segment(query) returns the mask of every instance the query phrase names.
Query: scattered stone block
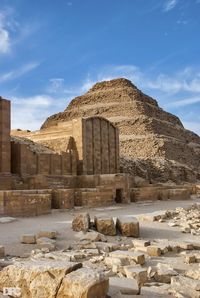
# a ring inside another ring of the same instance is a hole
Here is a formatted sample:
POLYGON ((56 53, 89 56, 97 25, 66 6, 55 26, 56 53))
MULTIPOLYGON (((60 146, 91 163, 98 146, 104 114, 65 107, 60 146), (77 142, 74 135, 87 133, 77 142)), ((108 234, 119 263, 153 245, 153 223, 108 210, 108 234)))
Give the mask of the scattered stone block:
POLYGON ((86 240, 93 242, 104 241, 102 242, 106 241, 105 242, 107 241, 106 237, 102 234, 98 232, 94 231, 90 231, 85 233, 81 231, 75 235, 79 238, 80 238, 81 241, 86 240))
POLYGON ((72 223, 72 228, 73 230, 78 232, 81 231, 87 232, 89 230, 90 226, 90 217, 88 213, 80 213, 75 215, 73 220, 72 223))
POLYGON ((171 278, 171 288, 179 292, 183 293, 187 296, 194 298, 199 298, 200 296, 200 282, 199 280, 195 280, 188 277, 180 276, 180 275, 171 278))
POLYGON ((121 294, 135 295, 139 294, 139 287, 137 281, 133 279, 127 278, 111 277, 110 276, 109 281, 110 288, 113 288, 120 291, 121 294))
POLYGON ((105 264, 109 267, 116 266, 123 266, 128 265, 130 264, 129 260, 125 257, 105 257, 105 261, 104 259, 105 264))
POLYGON ((51 239, 56 239, 57 237, 57 231, 46 230, 42 230, 37 234, 37 238, 43 238, 43 237, 51 239))
POLYGON ((116 234, 116 229, 114 221, 112 217, 98 216, 99 217, 95 217, 94 222, 95 222, 95 226, 98 232, 104 234, 104 235, 115 236, 116 234))
POLYGON ((38 248, 46 248, 50 250, 48 251, 52 251, 55 250, 56 246, 56 244, 55 246, 56 242, 55 240, 44 237, 40 238, 39 237, 36 241, 38 248))
POLYGON ((109 285, 108 280, 103 273, 99 273, 99 272, 90 268, 82 268, 68 274, 63 278, 62 283, 59 289, 56 297, 59 298, 69 297, 72 298, 84 297, 91 298, 99 298, 106 297, 108 290, 109 285))
POLYGON ((154 278, 157 282, 164 283, 170 283, 171 281, 171 277, 174 276, 178 275, 178 273, 168 264, 158 263, 157 266, 157 270, 154 276, 154 278))
POLYGON ((5 256, 5 250, 4 246, 0 246, 0 258, 4 258, 5 256))
POLYGON ((122 217, 118 217, 116 223, 116 227, 122 235, 122 236, 133 237, 139 237, 139 224, 138 220, 134 217, 128 217, 124 216, 122 217))
POLYGON ((139 247, 146 247, 151 245, 149 244, 151 244, 149 240, 138 239, 134 239, 133 241, 132 239, 133 246, 138 248, 139 247))
POLYGON ((141 297, 148 298, 168 298, 173 297, 168 293, 170 286, 167 284, 163 284, 165 285, 155 286, 145 286, 141 288, 141 292, 140 293, 141 297))
POLYGON ((196 261, 196 256, 195 255, 191 255, 189 254, 185 256, 184 261, 187 265, 188 264, 195 263, 196 261))
POLYGON ((151 213, 141 214, 138 216, 139 220, 146 221, 157 221, 161 219, 165 219, 166 215, 166 211, 162 211, 162 210, 160 211, 156 211, 151 213))
POLYGON ((124 267, 124 271, 125 273, 127 278, 131 278, 136 279, 137 282, 139 286, 141 286, 145 283, 146 283, 148 279, 147 272, 147 268, 143 268, 140 266, 126 266, 124 267))
POLYGON ((143 265, 145 262, 145 257, 143 253, 131 251, 126 251, 119 250, 112 252, 108 255, 112 257, 124 257, 135 262, 137 264, 143 265))
POLYGON ((147 246, 147 254, 150 256, 155 257, 160 256, 162 252, 161 248, 160 248, 157 246, 149 245, 151 246, 147 246))
POLYGON ((28 244, 36 244, 36 236, 33 234, 25 234, 21 236, 21 243, 28 244))

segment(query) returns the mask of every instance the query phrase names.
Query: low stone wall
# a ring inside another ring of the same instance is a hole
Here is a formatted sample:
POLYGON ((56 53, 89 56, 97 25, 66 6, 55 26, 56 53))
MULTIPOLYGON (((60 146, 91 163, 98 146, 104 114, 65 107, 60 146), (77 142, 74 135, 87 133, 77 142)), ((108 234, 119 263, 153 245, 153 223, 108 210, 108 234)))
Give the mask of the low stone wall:
POLYGON ((0 191, 0 215, 15 216, 15 217, 28 216, 35 216, 45 214, 47 214, 51 212, 51 191, 47 191, 39 190, 35 191, 31 190, 33 191, 0 191))
POLYGON ((155 186, 151 185, 153 186, 148 186, 135 188, 131 188, 130 190, 130 194, 131 202, 151 200, 151 201, 158 200, 185 200, 190 199, 190 195, 196 193, 196 187, 193 185, 186 185, 166 186, 155 186))

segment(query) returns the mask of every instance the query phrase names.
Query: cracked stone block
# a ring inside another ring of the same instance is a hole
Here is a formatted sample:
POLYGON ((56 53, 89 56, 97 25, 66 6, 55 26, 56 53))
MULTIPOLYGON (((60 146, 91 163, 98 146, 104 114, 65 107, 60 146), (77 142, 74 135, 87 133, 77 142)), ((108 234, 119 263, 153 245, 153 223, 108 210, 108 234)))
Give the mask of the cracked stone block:
POLYGON ((139 237, 139 224, 138 220, 134 217, 130 217, 122 216, 123 217, 118 217, 116 223, 116 227, 122 235, 122 236, 133 237, 139 237))
POLYGON ((78 231, 83 231, 87 232, 89 230, 90 226, 90 217, 88 213, 80 213, 75 215, 73 220, 72 223, 72 229, 75 231, 80 232, 78 231))
POLYGON ((100 216, 94 218, 95 226, 98 232, 104 234, 104 235, 115 236, 116 234, 116 229, 114 221, 112 217, 100 216))
POLYGON ((67 297, 74 298, 105 298, 108 291, 109 283, 108 279, 104 274, 99 272, 96 270, 89 268, 82 268, 68 274, 63 278, 62 283, 60 287, 56 297, 59 298, 69 298, 67 297))

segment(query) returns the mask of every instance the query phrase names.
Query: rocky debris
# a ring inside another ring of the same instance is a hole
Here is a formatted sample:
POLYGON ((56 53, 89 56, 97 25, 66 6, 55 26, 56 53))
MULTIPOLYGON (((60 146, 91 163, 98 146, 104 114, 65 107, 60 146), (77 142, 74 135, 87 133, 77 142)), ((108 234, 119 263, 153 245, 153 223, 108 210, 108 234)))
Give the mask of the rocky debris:
POLYGON ((81 241, 88 240, 86 241, 96 242, 100 241, 105 242, 107 241, 106 237, 102 234, 98 232, 94 231, 90 231, 85 233, 81 231, 80 232, 76 234, 76 238, 77 236, 81 241))
POLYGON ((65 276, 62 281, 61 285, 59 289, 56 297, 59 298, 69 298, 67 297, 74 298, 84 297, 91 298, 101 298, 106 297, 108 290, 109 283, 108 282, 108 278, 106 278, 104 274, 100 273, 97 271, 95 271, 90 268, 82 268, 77 270, 66 275, 65 276))
MULTIPOLYGON (((180 276, 176 276, 171 278, 171 283, 172 291, 170 291, 174 294, 177 295, 177 292, 184 295, 186 295, 182 297, 200 298, 200 281, 192 279, 188 277, 180 276)), ((176 297, 178 296, 174 296, 176 297)))
POLYGON ((131 278, 136 279, 137 282, 140 287, 146 283, 148 279, 147 270, 147 268, 143 268, 140 266, 134 266, 128 265, 130 266, 124 266, 124 271, 127 278, 131 278))
POLYGON ((4 258, 5 254, 5 250, 4 246, 0 246, 0 258, 4 258))
POLYGON ((78 213, 80 214, 76 214, 73 219, 72 224, 72 228, 73 230, 78 232, 81 231, 87 232, 89 230, 90 226, 90 217, 88 213, 78 213))
POLYGON ((142 214, 138 216, 139 218, 139 220, 144 221, 158 221, 162 219, 164 220, 166 217, 166 211, 162 211, 161 209, 161 211, 157 211, 150 213, 142 214))
POLYGON ((52 239, 50 239, 46 237, 40 237, 42 238, 38 238, 36 241, 38 249, 39 248, 46 248, 50 251, 51 251, 55 250, 56 246, 56 241, 52 239))
POLYGON ((95 216, 94 221, 96 230, 100 233, 105 234, 103 235, 115 236, 116 234, 116 229, 114 221, 112 217, 102 216, 95 216))
POLYGON ((47 230, 42 230, 38 232, 37 237, 38 238, 45 238, 43 237, 51 239, 56 239, 57 237, 57 233, 58 235, 57 231, 47 230))
POLYGON ((161 285, 149 286, 145 286, 141 288, 141 293, 140 291, 141 297, 148 298, 168 298, 173 297, 167 292, 169 292, 170 286, 165 284, 159 284, 161 285))
POLYGON ((25 234, 23 236, 22 234, 20 241, 22 242, 20 243, 27 244, 36 244, 36 236, 33 234, 25 234))
POLYGON ((138 220, 134 217, 127 217, 123 216, 125 217, 118 217, 116 221, 116 227, 122 235, 122 236, 133 237, 139 237, 139 224, 138 220))
POLYGON ((146 250, 148 255, 152 257, 160 256, 162 253, 162 251, 160 247, 152 245, 148 246, 147 246, 146 250))
POLYGON ((109 277, 109 286, 112 290, 113 287, 114 289, 119 291, 121 294, 134 295, 140 294, 139 293, 139 287, 137 281, 133 279, 129 278, 109 277))
POLYGON ((171 277, 174 276, 178 275, 178 273, 173 269, 171 265, 162 263, 158 263, 156 267, 156 269, 157 269, 155 273, 154 278, 157 282, 164 283, 170 283, 171 281, 171 277))
POLYGON ((133 241, 132 239, 133 247, 140 249, 140 248, 150 246, 151 242, 148 240, 138 239, 134 239, 133 241))
POLYGON ((185 272, 185 276, 196 280, 200 280, 200 265, 199 268, 195 270, 189 270, 185 272))
POLYGON ((112 257, 118 257, 116 258, 120 257, 124 258, 124 257, 128 259, 129 260, 133 261, 137 264, 143 265, 145 262, 145 257, 143 253, 141 253, 133 251, 128 251, 119 250, 112 252, 108 255, 112 257))

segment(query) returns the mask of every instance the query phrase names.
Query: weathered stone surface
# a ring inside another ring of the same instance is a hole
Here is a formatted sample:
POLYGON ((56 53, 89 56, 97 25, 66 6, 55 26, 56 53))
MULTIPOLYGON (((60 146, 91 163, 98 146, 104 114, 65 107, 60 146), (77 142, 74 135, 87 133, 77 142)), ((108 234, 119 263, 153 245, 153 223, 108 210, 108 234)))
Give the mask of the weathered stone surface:
POLYGON ((112 217, 100 216, 96 216, 94 220, 95 220, 95 226, 98 232, 104 234, 104 235, 115 236, 116 234, 116 229, 114 221, 112 217))
POLYGON ((85 233, 81 231, 75 235, 79 238, 80 238, 81 241, 86 240, 93 242, 101 241, 105 242, 103 241, 107 241, 106 237, 102 234, 98 232, 94 231, 90 231, 85 233))
POLYGON ((145 286, 141 288, 141 293, 140 291, 141 297, 148 298, 168 298, 172 297, 168 292, 170 287, 171 286, 167 285, 163 284, 165 285, 155 286, 145 286))
POLYGON ((182 293, 189 297, 195 298, 199 298, 200 296, 200 281, 192 279, 188 277, 180 276, 176 276, 171 278, 171 288, 181 293, 182 295, 182 293))
POLYGON ((149 240, 138 239, 134 239, 133 241, 132 239, 133 246, 136 247, 146 247, 150 245, 151 244, 149 240))
POLYGON ((174 276, 178 275, 178 274, 169 264, 165 264, 159 263, 157 265, 157 270, 154 276, 154 279, 159 282, 162 283, 170 283, 171 281, 171 277, 174 276))
POLYGON ((156 246, 150 245, 151 246, 147 246, 147 251, 148 255, 153 257, 156 256, 154 257, 159 256, 160 256, 162 252, 161 248, 160 248, 156 246))
POLYGON ((134 217, 127 217, 123 216, 125 217, 118 217, 116 222, 116 226, 120 233, 124 236, 139 237, 139 224, 138 220, 134 217))
POLYGON ((33 234, 25 234, 21 236, 21 243, 28 244, 35 244, 36 242, 36 236, 33 234))
POLYGON ((108 291, 108 287, 109 285, 108 280, 104 275, 104 274, 89 268, 81 268, 72 273, 68 274, 63 278, 62 283, 57 294, 57 298, 106 298, 106 295, 108 291))
POLYGON ((73 230, 78 232, 81 231, 85 231, 85 232, 89 230, 90 226, 90 217, 88 213, 80 213, 75 215, 73 220, 72 223, 72 228, 73 230))
POLYGON ((56 242, 55 240, 44 237, 40 238, 39 237, 36 241, 38 248, 46 248, 50 250, 50 251, 55 250, 56 246, 56 242))
POLYGON ((138 294, 139 292, 139 288, 136 280, 128 278, 110 277, 109 280, 109 284, 111 288, 114 288, 120 291, 122 295, 123 294, 126 294, 131 295, 138 294))
POLYGON ((22 293, 21 297, 24 298, 55 298, 56 294, 65 275, 81 267, 81 263, 72 263, 64 261, 60 262, 53 261, 47 260, 49 261, 33 261, 17 263, 13 265, 4 268, 0 273, 0 291, 2 291, 3 287, 20 287, 22 293))
POLYGON ((112 257, 124 257, 135 262, 136 263, 142 265, 145 263, 145 257, 143 253, 136 252, 132 251, 128 251, 116 250, 118 251, 111 252, 109 255, 112 257))
POLYGON ((148 278, 147 273, 147 268, 143 268, 140 266, 124 266, 124 271, 126 275, 127 278, 132 278, 137 280, 139 286, 143 285, 146 281, 147 283, 148 278))
POLYGON ((5 254, 5 250, 4 246, 0 246, 0 258, 4 258, 5 254))
POLYGON ((57 233, 58 235, 57 231, 47 230, 42 230, 38 232, 37 237, 38 238, 45 238, 43 237, 51 239, 56 239, 57 237, 57 233))

